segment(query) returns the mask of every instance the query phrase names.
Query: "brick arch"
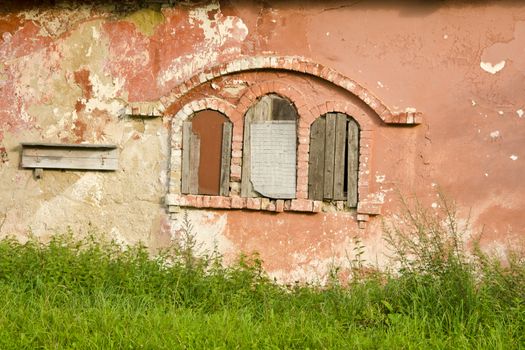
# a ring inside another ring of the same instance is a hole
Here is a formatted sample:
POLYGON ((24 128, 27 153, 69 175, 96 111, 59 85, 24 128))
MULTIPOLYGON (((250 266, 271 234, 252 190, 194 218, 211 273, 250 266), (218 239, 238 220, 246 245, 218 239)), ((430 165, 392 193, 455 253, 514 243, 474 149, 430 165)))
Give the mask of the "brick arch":
POLYGON ((265 69, 286 70, 314 76, 330 82, 346 90, 360 99, 372 109, 383 122, 390 124, 418 124, 422 122, 422 117, 420 113, 414 112, 393 112, 375 96, 360 84, 335 70, 318 63, 312 62, 302 57, 294 56, 254 56, 252 57, 245 57, 204 70, 175 87, 169 95, 162 98, 161 101, 165 107, 170 106, 191 90, 218 77, 248 71, 260 69, 265 69))
POLYGON ((170 163, 169 186, 169 192, 175 194, 180 194, 181 189, 182 169, 182 123, 192 115, 197 112, 205 110, 215 110, 225 115, 233 124, 232 117, 236 112, 235 107, 230 103, 222 99, 215 97, 208 97, 202 99, 194 100, 181 107, 175 114, 171 121, 171 146, 170 163))
POLYGON ((307 116, 309 112, 305 108, 307 104, 306 100, 300 90, 299 90, 294 87, 277 80, 269 80, 249 87, 240 98, 237 104, 237 109, 238 113, 235 117, 237 122, 242 126, 244 116, 250 107, 255 104, 257 99, 269 94, 274 93, 288 100, 293 104, 297 111, 300 119, 307 116), (304 116, 301 115, 301 111, 305 112, 304 116))

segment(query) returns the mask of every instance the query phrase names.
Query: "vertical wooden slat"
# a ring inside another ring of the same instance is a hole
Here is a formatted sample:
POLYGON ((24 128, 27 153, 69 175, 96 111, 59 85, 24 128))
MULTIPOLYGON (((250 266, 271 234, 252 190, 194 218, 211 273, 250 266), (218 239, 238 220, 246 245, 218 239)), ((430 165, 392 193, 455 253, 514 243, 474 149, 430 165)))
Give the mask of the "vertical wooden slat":
POLYGON ((310 134, 309 161, 309 169, 308 184, 309 198, 315 200, 323 200, 324 178, 324 167, 325 145, 325 130, 326 126, 325 118, 319 118, 311 125, 310 134))
POLYGON ((190 143, 192 131, 192 123, 189 121, 184 121, 183 124, 183 129, 182 162, 182 172, 181 193, 186 194, 190 193, 189 187, 190 169, 190 143))
POLYGON ((220 187, 219 194, 222 196, 228 196, 229 194, 230 171, 231 153, 232 129, 232 123, 228 122, 223 123, 222 144, 221 170, 220 177, 220 187))
POLYGON ((341 113, 337 113, 336 120, 335 141, 334 164, 334 185, 333 200, 345 200, 344 186, 345 178, 345 153, 346 145, 347 123, 347 116, 341 113))
POLYGON ((347 138, 348 142, 347 177, 347 203, 348 207, 357 207, 358 195, 357 191, 358 187, 358 171, 359 149, 359 129, 358 125, 354 120, 350 119, 348 125, 348 134, 347 138))
POLYGON ((328 113, 326 116, 325 152, 324 175, 324 199, 333 199, 334 170, 335 152, 335 137, 336 115, 335 113, 328 113))
POLYGON ((198 172, 199 174, 200 152, 200 140, 198 136, 191 131, 190 143, 189 148, 190 146, 189 183, 189 194, 199 194, 199 179, 198 172))

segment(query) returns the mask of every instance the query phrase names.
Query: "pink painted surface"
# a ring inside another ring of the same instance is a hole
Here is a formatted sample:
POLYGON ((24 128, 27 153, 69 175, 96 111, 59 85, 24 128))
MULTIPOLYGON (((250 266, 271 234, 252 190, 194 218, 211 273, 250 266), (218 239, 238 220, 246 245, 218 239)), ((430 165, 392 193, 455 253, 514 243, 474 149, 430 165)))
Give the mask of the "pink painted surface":
MULTIPOLYGON (((157 24, 138 24, 103 8, 89 5, 79 11, 36 6, 30 2, 12 5, 0 14, 0 144, 9 161, 0 164, 2 198, 0 212, 8 213, 1 234, 21 233, 29 226, 40 225, 49 207, 71 196, 72 180, 59 180, 47 186, 25 182, 26 172, 17 168, 17 144, 27 141, 118 143, 124 153, 123 171, 116 175, 121 183, 130 181, 141 185, 129 192, 137 203, 148 203, 148 217, 122 236, 144 238, 153 245, 166 241, 169 220, 159 204, 167 191, 164 179, 168 170, 169 117, 191 100, 215 95, 236 106, 246 89, 272 79, 293 87, 307 104, 315 105, 338 100, 362 106, 374 129, 369 165, 370 195, 383 204, 381 217, 372 218, 365 230, 358 229, 354 212, 307 214, 272 214, 247 211, 219 211, 212 214, 225 218, 224 226, 213 228, 230 243, 230 251, 259 251, 270 271, 293 271, 296 266, 327 260, 334 254, 344 255, 340 248, 354 236, 360 236, 370 248, 370 254, 381 255, 380 220, 400 211, 396 191, 417 196, 428 206, 437 205, 436 191, 438 187, 458 202, 462 217, 466 219, 469 211, 474 234, 484 228, 483 244, 488 249, 508 244, 523 246, 525 227, 525 183, 522 179, 525 168, 523 141, 525 137, 525 70, 522 49, 525 45, 525 6, 519 2, 467 4, 451 3, 358 3, 350 6, 345 2, 303 4, 283 2, 252 4, 241 0, 213 5, 180 5, 162 10, 163 20, 157 24), (238 59, 257 55, 296 56, 330 67, 360 83, 394 111, 418 110, 424 113, 425 124, 413 127, 388 127, 355 96, 315 77, 282 71, 255 71, 223 76, 192 90, 168 109, 161 124, 124 120, 122 112, 130 102, 156 102, 183 82, 207 68, 238 59), (150 26, 151 34, 146 34, 141 26, 150 26)), ((94 202, 80 199, 78 210, 94 217, 121 211, 127 197, 106 182, 109 177, 96 179, 98 185, 76 193, 94 193, 94 202)), ((125 232, 132 211, 123 211, 122 218, 100 226, 106 231, 125 232)), ((76 227, 84 227, 88 220, 79 215, 71 220, 76 227)), ((47 229, 61 226, 45 222, 47 229)))

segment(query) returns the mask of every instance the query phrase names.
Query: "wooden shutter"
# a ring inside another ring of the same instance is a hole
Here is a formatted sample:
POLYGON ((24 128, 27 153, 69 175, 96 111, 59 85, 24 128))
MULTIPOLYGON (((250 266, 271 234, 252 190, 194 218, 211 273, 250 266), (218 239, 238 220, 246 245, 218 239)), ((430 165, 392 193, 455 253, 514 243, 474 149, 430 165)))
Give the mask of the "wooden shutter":
POLYGON ((358 182, 358 178, 359 144, 359 128, 357 123, 352 119, 350 119, 348 125, 347 144, 348 142, 347 163, 347 203, 348 207, 357 207, 358 195, 357 190, 358 182))
POLYGON ((309 160, 309 169, 308 184, 309 198, 315 200, 323 200, 324 180, 324 167, 325 145, 325 140, 326 118, 319 118, 311 124, 310 135, 309 160))
POLYGON ((222 142, 221 161, 220 184, 220 189, 219 194, 222 196, 229 196, 230 174, 231 153, 232 133, 232 123, 226 121, 223 125, 222 142))
POLYGON ((200 140, 197 135, 192 132, 192 121, 185 121, 183 124, 183 137, 182 182, 181 192, 184 194, 198 194, 198 176, 200 152, 200 140))

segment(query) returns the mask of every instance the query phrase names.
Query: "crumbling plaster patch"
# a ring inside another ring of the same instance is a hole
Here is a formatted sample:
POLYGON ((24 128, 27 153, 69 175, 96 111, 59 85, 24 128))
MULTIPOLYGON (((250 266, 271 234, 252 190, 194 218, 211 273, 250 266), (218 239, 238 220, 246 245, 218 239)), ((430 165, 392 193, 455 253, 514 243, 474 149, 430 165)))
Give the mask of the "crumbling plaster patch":
POLYGON ((162 86, 166 86, 171 81, 179 83, 191 77, 194 73, 203 69, 218 61, 220 56, 224 56, 225 51, 230 56, 240 53, 241 44, 248 34, 248 28, 240 18, 232 16, 225 16, 221 13, 219 2, 191 9, 188 16, 189 20, 189 25, 202 31, 203 36, 201 40, 193 43, 192 52, 181 56, 172 61, 171 65, 166 69, 160 72, 158 83, 162 86))

